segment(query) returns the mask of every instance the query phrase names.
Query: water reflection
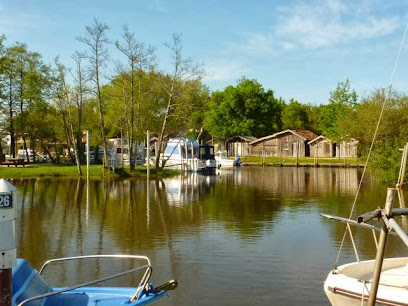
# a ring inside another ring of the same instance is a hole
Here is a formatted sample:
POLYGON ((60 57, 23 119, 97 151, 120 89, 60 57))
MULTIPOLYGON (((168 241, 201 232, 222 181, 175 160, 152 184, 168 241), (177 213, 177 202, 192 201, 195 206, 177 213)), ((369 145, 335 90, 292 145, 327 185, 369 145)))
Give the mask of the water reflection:
POLYGON ((156 187, 157 191, 163 190, 166 196, 167 203, 172 206, 182 206, 189 203, 193 201, 198 201, 201 195, 211 193, 211 191, 214 187, 216 183, 217 179, 217 175, 203 175, 196 173, 182 173, 179 177, 167 178, 157 182, 156 187))
MULTIPOLYGON (((241 169, 220 171, 217 175, 205 176, 191 173, 161 180, 112 180, 98 181, 51 179, 18 180, 11 182, 19 189, 18 232, 19 242, 18 255, 28 259, 37 267, 48 258, 90 254, 107 254, 116 253, 145 254, 151 258, 155 268, 153 281, 159 283, 173 277, 180 278, 180 287, 163 303, 171 305, 189 305, 193 302, 198 305, 301 304, 306 300, 313 304, 327 304, 322 289, 322 282, 335 259, 346 225, 319 217, 321 212, 347 217, 357 189, 360 172, 356 169, 325 169, 245 167, 241 169), (295 288, 299 294, 295 296, 290 292, 295 288)), ((384 202, 386 188, 370 180, 366 180, 358 200, 356 215, 374 209, 384 202)), ((113 267, 98 263, 93 266, 86 264, 63 268, 50 274, 58 282, 75 282, 75 277, 87 278, 90 269, 100 275, 110 271, 113 267)), ((353 229, 362 259, 372 257, 375 251, 370 231, 353 229)), ((398 256, 405 250, 397 239, 390 238, 387 256, 398 256)), ((355 259, 348 239, 341 259, 345 262, 355 259)), ((125 285, 136 284, 136 279, 124 280, 125 285)))

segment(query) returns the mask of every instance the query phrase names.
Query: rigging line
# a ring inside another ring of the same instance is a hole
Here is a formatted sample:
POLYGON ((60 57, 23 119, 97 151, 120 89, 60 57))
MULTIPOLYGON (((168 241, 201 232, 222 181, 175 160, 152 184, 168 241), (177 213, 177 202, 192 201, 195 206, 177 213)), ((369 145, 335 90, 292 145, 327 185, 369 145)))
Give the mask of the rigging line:
MULTIPOLYGON (((382 105, 380 114, 376 126, 370 146, 363 170, 354 199, 349 218, 351 218, 353 214, 356 204, 357 200, 367 168, 368 162, 371 156, 373 149, 374 143, 376 139, 385 108, 388 101, 391 93, 392 85, 398 64, 401 55, 406 41, 408 30, 408 22, 407 22, 404 34, 401 43, 397 57, 395 61, 393 69, 391 75, 390 80, 382 105)), ((344 244, 345 238, 347 231, 347 227, 346 227, 339 250, 334 266, 337 266, 341 251, 344 244)))

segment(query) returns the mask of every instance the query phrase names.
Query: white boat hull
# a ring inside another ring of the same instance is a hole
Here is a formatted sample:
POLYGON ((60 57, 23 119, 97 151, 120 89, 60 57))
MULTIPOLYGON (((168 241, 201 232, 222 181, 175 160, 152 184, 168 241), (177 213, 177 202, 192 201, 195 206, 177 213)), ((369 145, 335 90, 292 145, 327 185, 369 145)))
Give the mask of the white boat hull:
MULTIPOLYGON (((371 280, 375 262, 374 260, 370 260, 343 265, 339 267, 335 270, 330 272, 324 284, 324 290, 332 305, 365 305, 367 304, 371 288, 371 280)), ((376 305, 408 305, 408 257, 402 258, 392 258, 384 259, 380 282, 377 293, 376 305)))
POLYGON ((179 171, 194 172, 214 172, 216 168, 216 164, 215 160, 209 160, 205 161, 195 158, 186 160, 172 159, 170 157, 170 159, 166 161, 166 163, 165 167, 167 168, 174 169, 179 171))

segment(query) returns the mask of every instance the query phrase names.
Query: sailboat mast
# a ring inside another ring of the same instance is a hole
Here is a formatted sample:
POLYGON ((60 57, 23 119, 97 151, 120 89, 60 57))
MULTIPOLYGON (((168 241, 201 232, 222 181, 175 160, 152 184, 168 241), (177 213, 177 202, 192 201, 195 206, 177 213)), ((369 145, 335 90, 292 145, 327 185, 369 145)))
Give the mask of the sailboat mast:
MULTIPOLYGON (((373 274, 369 299, 368 304, 370 306, 374 306, 376 302, 376 298, 378 289, 381 272, 387 241, 389 231, 385 222, 383 220, 379 241, 378 247, 375 260, 375 264, 373 274)), ((390 217, 392 214, 392 207, 396 189, 394 188, 388 188, 386 202, 385 207, 385 211, 386 217, 390 217)))

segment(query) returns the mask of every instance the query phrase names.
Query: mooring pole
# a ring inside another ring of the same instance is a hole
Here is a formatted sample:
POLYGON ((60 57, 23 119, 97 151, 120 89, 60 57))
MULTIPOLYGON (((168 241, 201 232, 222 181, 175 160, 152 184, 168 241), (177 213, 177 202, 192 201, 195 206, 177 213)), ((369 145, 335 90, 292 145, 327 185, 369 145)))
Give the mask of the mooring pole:
MULTIPOLYGON (((388 229, 384 221, 383 221, 379 239, 377 252, 376 255, 374 268, 371 286, 368 304, 370 306, 374 306, 376 301, 377 294, 381 272, 386 246, 388 235, 388 229)), ((388 188, 386 201, 385 208, 385 213, 387 217, 391 216, 392 211, 392 207, 396 189, 394 188, 388 188)))
POLYGON ((147 140, 146 147, 147 145, 146 152, 146 158, 147 172, 147 176, 149 179, 150 171, 150 134, 148 130, 147 131, 147 140))
POLYGON ((15 222, 17 213, 16 188, 4 179, 0 179, 0 256, 0 306, 11 306, 12 298, 12 267, 16 265, 17 246, 15 232, 15 222))
MULTIPOLYGON (((86 134, 86 149, 87 161, 86 159, 87 165, 87 178, 89 181, 90 175, 90 158, 89 141, 89 132, 87 129, 86 134)), ((94 157, 95 159, 95 154, 97 154, 94 150, 94 157)))
POLYGON ((146 151, 146 162, 147 168, 146 187, 147 209, 147 226, 150 227, 150 134, 148 130, 147 131, 146 151))

